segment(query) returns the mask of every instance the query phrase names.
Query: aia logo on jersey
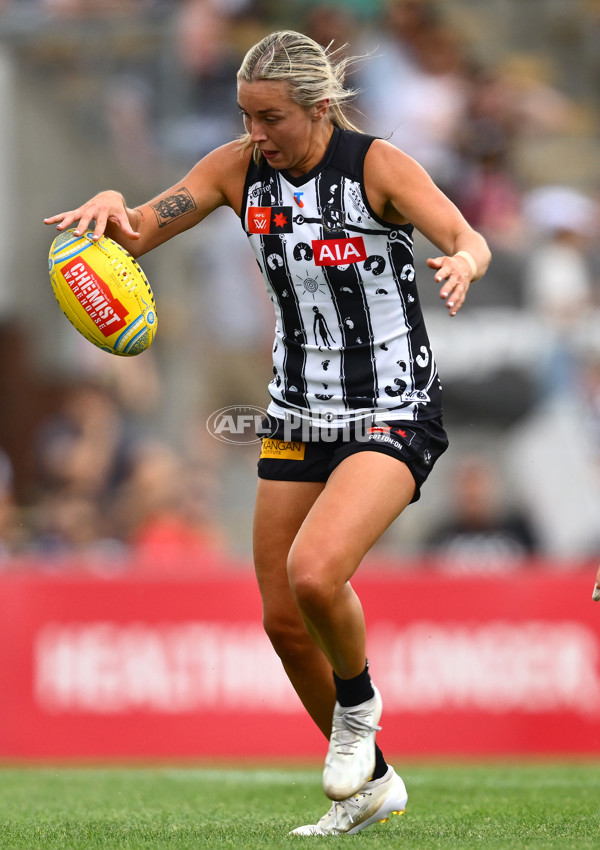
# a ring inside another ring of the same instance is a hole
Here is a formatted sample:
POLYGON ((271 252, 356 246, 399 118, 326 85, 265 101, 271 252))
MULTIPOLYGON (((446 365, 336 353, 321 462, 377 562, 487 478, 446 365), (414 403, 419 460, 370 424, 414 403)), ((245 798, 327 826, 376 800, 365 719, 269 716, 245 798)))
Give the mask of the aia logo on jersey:
POLYGON ((271 207, 250 207, 248 210, 248 232, 255 234, 268 234, 289 233, 293 232, 292 207, 282 206, 275 206, 271 207))
POLYGON ((346 265, 363 261, 367 259, 367 255, 364 243, 363 237, 351 237, 353 238, 322 240, 313 240, 312 245, 314 253, 314 261, 317 266, 335 266, 346 265))

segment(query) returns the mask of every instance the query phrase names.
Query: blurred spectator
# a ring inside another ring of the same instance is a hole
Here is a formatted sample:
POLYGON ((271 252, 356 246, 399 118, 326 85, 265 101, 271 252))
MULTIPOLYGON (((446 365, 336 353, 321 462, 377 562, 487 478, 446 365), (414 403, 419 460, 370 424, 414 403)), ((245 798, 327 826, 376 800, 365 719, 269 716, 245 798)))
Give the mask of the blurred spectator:
POLYGON ((527 258, 525 280, 527 307, 538 317, 546 334, 547 352, 539 371, 543 396, 556 395, 561 397, 572 392, 576 384, 587 328, 591 320, 597 322, 597 316, 591 312, 594 305, 594 284, 588 254, 592 239, 600 232, 600 213, 597 204, 582 193, 569 187, 548 186, 529 192, 524 201, 524 214, 532 235, 532 244, 527 258))
POLYGON ((217 146, 233 139, 242 129, 237 102, 235 78, 242 57, 234 45, 232 16, 225 5, 209 0, 183 0, 176 11, 174 22, 174 42, 172 52, 177 72, 174 85, 181 95, 176 114, 170 115, 162 133, 162 140, 168 154, 188 160, 190 165, 217 146))
POLYGON ((449 497, 454 516, 431 535, 426 548, 436 559, 441 569, 458 574, 490 574, 510 572, 522 566, 526 560, 537 553, 537 539, 531 524, 524 511, 514 506, 507 508, 502 501, 498 470, 484 456, 465 456, 456 471, 449 497))
POLYGON ((469 222, 481 231, 493 245, 514 250, 522 245, 521 187, 515 174, 512 159, 514 138, 519 129, 510 90, 503 84, 502 76, 495 70, 487 68, 473 68, 470 75, 467 105, 463 124, 457 131, 456 144, 460 158, 460 166, 452 182, 451 191, 454 199, 469 222))
POLYGON ((44 565, 54 568, 58 565, 106 571, 122 570, 125 553, 110 524, 108 509, 125 466, 128 444, 122 413, 112 393, 101 384, 84 381, 68 388, 60 405, 39 427, 35 440, 36 476, 34 502, 30 510, 31 540, 28 547, 34 554, 42 556, 44 565))
POLYGON ((334 50, 348 45, 350 49, 357 33, 357 21, 352 11, 344 5, 324 3, 309 8, 307 12, 303 31, 318 43, 325 47, 330 47, 334 50))
MULTIPOLYGON (((166 297, 160 299, 161 335, 153 344, 151 348, 139 356, 131 357, 112 356, 89 344, 81 335, 69 333, 70 343, 69 358, 70 387, 92 387, 111 401, 122 420, 122 428, 124 432, 130 429, 141 430, 154 419, 165 401, 165 388, 162 381, 158 352, 164 337, 168 335, 168 301, 166 297)), ((144 256, 142 260, 145 270, 149 264, 144 256)), ((77 393, 77 388, 70 391, 77 393)), ((153 274, 150 279, 154 282, 153 274)))
POLYGON ((121 412, 112 393, 101 384, 83 382, 69 389, 60 408, 43 423, 38 431, 36 443, 38 489, 43 493, 71 494, 96 499, 101 503, 114 490, 122 473, 126 455, 127 441, 121 412))
POLYGON ((112 154, 118 164, 129 177, 147 181, 160 164, 160 151, 156 140, 155 121, 152 106, 155 94, 150 84, 149 74, 143 75, 130 70, 118 77, 113 85, 107 86, 104 93, 106 123, 112 154))
POLYGON ((133 568, 149 573, 155 573, 173 577, 197 576, 223 564, 223 540, 210 515, 209 505, 211 496, 206 489, 202 470, 189 465, 168 445, 154 441, 148 441, 138 446, 133 456, 129 471, 120 489, 111 511, 120 534, 130 548, 133 568))
POLYGON ((498 69, 507 92, 515 122, 523 135, 548 135, 565 129, 578 113, 571 100, 553 84, 553 75, 552 64, 542 57, 532 54, 509 54, 506 59, 498 65, 498 69))
POLYGON ((123 573, 129 568, 128 550, 114 534, 107 512, 107 507, 90 495, 72 492, 47 492, 40 496, 33 510, 32 539, 28 549, 29 554, 35 556, 41 569, 45 571, 63 571, 67 569, 111 575, 123 573))
POLYGON ((463 47, 455 32, 437 18, 436 5, 426 0, 390 0, 374 39, 373 54, 358 72, 359 86, 366 93, 360 105, 367 119, 367 130, 392 142, 423 165, 438 184, 444 188, 451 184, 459 164, 454 145, 466 108, 465 58, 463 47))
POLYGON ((223 553, 222 539, 210 517, 210 499, 200 467, 188 464, 180 454, 162 441, 143 439, 139 433, 128 433, 122 411, 111 392, 96 383, 82 383, 68 391, 61 408, 40 427, 37 441, 38 459, 37 495, 31 511, 32 540, 29 551, 41 557, 44 568, 72 567, 110 574, 127 569, 164 570, 171 575, 190 575, 214 566, 216 553, 223 553))

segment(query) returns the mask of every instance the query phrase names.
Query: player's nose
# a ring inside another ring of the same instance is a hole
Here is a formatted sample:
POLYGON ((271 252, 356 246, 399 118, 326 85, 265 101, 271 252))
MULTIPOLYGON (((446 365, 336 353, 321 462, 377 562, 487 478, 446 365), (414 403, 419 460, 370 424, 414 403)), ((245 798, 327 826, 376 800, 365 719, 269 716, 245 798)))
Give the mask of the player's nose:
POLYGON ((259 122, 253 121, 250 130, 250 136, 253 143, 264 142, 267 138, 267 133, 266 133, 263 125, 259 122))

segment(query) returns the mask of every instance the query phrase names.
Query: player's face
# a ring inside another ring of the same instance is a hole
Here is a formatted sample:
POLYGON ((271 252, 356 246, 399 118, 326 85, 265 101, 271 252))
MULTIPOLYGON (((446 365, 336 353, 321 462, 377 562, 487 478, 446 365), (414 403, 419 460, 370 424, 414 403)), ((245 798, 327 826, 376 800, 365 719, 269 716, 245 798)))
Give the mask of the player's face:
POLYGON ((279 81, 241 81, 238 86, 238 101, 246 129, 255 145, 274 168, 288 170, 294 177, 306 173, 318 163, 324 155, 332 128, 326 118, 328 102, 323 102, 307 110, 293 101, 289 95, 287 82, 279 81))

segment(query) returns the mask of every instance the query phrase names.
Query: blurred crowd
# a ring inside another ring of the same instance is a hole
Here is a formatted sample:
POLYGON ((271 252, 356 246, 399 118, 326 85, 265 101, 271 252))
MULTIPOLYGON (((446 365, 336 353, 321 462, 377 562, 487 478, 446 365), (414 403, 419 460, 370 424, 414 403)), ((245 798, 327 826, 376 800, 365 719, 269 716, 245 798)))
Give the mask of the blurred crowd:
MULTIPOLYGON (((452 328, 443 322, 424 264, 429 246, 417 242, 423 299, 447 395, 447 417, 453 449, 428 486, 427 499, 380 544, 395 559, 420 557, 446 571, 495 573, 531 566, 541 559, 563 561, 594 557, 600 548, 595 519, 600 504, 600 236, 598 143, 600 60, 592 45, 600 35, 600 2, 577 0, 566 8, 553 0, 476 3, 465 0, 361 0, 332 3, 255 0, 0 0, 0 40, 26 78, 53 80, 51 109, 61 110, 62 131, 68 119, 71 187, 61 197, 47 172, 44 216, 81 199, 76 170, 95 163, 93 192, 111 178, 140 202, 171 183, 211 148, 240 134, 234 75, 246 49, 272 28, 293 27, 357 56, 349 82, 358 89, 356 121, 414 156, 490 242, 494 259, 486 280, 472 288, 469 304, 452 328), (540 15, 525 26, 524 6, 536 6, 540 15)), ((52 375, 50 399, 28 423, 26 458, 6 429, 0 429, 0 567, 64 570, 66 565, 111 575, 134 571, 185 575, 248 562, 256 445, 224 446, 204 426, 211 412, 232 405, 267 405, 272 320, 261 282, 235 217, 217 213, 178 244, 142 261, 155 288, 161 329, 152 349, 130 363, 96 351, 57 319, 56 332, 68 340, 42 348, 39 382, 52 375)), ((48 232, 40 233, 40 256, 47 248, 48 232)), ((56 175, 67 173, 57 160, 56 175)))

